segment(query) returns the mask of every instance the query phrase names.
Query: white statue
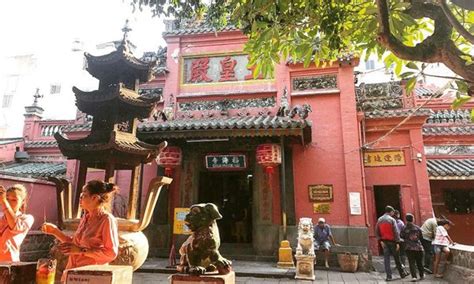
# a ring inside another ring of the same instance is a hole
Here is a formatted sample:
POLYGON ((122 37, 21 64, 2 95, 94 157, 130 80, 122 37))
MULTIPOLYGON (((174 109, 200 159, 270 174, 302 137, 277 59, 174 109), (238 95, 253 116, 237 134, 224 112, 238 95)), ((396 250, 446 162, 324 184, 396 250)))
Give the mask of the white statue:
POLYGON ((300 219, 298 227, 298 237, 297 239, 298 243, 295 256, 297 264, 296 265, 296 272, 295 279, 315 280, 314 267, 315 254, 314 249, 314 238, 313 240, 314 232, 313 224, 311 218, 304 217, 300 219))
POLYGON ((298 236, 297 240, 298 242, 296 251, 296 255, 308 255, 313 256, 315 255, 314 248, 314 230, 312 220, 313 219, 304 217, 305 218, 301 218, 298 227, 298 236))

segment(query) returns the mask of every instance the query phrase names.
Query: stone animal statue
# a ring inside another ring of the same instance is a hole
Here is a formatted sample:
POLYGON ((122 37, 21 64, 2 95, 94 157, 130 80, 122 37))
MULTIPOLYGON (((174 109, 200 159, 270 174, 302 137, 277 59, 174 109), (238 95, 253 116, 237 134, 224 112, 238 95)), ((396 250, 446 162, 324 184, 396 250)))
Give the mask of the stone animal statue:
POLYGON ((303 104, 302 106, 300 105, 296 105, 290 110, 289 115, 290 118, 294 118, 296 114, 297 115, 302 119, 306 119, 308 116, 310 111, 311 113, 312 111, 312 109, 310 105, 308 104, 303 104))
POLYGON ((197 275, 201 275, 207 272, 212 272, 217 270, 220 274, 228 274, 231 270, 231 262, 223 257, 219 254, 220 238, 216 220, 223 218, 218 210, 217 206, 211 203, 205 204, 196 204, 191 206, 190 211, 185 217, 185 223, 192 232, 192 233, 180 248, 179 252, 181 256, 179 265, 177 266, 177 270, 182 273, 187 273, 197 275))
POLYGON ((298 227, 298 235, 297 242, 296 255, 306 255, 313 256, 315 255, 314 248, 314 229, 312 219, 303 217, 300 220, 298 227))

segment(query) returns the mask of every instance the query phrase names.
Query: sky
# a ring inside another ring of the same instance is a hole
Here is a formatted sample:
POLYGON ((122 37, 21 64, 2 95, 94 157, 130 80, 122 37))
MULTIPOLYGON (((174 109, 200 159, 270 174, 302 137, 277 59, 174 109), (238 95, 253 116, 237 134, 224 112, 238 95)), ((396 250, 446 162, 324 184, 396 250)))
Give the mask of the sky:
POLYGON ((2 55, 17 55, 23 53, 43 53, 58 52, 65 48, 70 49, 73 39, 79 39, 87 44, 93 45, 122 38, 122 27, 128 18, 132 29, 129 38, 137 47, 137 55, 141 55, 142 51, 155 51, 159 45, 165 45, 161 37, 164 27, 160 19, 152 16, 149 10, 133 12, 128 0, 27 0, 18 1, 8 0, 0 3, 0 24, 3 38, 0 50, 2 55))
POLYGON ((156 51, 160 45, 166 45, 161 35, 165 28, 162 19, 153 16, 148 9, 133 12, 129 0, 8 0, 0 2, 0 25, 1 29, 0 60, 0 136, 2 136, 2 127, 7 130, 6 135, 10 137, 20 136, 23 125, 24 106, 31 105, 36 87, 40 89, 40 93, 45 96, 39 100, 40 106, 44 108, 43 119, 74 119, 76 112, 75 99, 71 89, 73 85, 83 90, 89 91, 97 88, 97 82, 83 68, 83 51, 98 55, 96 45, 123 39, 122 28, 128 18, 131 30, 128 38, 136 47, 135 56, 140 57, 144 51, 156 51), (24 76, 18 81, 14 97, 8 109, 3 107, 2 98, 7 89, 9 76, 24 69, 10 64, 12 56, 31 56, 35 57, 34 72, 24 76), (55 96, 48 93, 52 84, 61 84, 61 93, 55 96), (82 50, 73 54, 72 49, 75 39, 83 43, 82 50))

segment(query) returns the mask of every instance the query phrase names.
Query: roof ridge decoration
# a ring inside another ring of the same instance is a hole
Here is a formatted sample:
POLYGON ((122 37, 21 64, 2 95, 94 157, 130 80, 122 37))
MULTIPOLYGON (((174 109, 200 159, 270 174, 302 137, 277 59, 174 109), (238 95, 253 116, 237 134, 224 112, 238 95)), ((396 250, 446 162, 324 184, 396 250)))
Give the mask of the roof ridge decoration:
POLYGON ((218 28, 214 27, 207 23, 204 19, 189 18, 183 19, 178 20, 169 20, 165 22, 166 29, 164 33, 163 31, 163 36, 182 35, 200 34, 213 33, 227 31, 239 31, 241 29, 232 24, 228 24, 225 26, 218 28))
POLYGON ((428 118, 427 123, 430 124, 440 124, 444 123, 457 124, 469 124, 472 122, 471 119, 471 111, 468 109, 462 109, 452 110, 445 109, 443 110, 435 110, 433 114, 428 118))

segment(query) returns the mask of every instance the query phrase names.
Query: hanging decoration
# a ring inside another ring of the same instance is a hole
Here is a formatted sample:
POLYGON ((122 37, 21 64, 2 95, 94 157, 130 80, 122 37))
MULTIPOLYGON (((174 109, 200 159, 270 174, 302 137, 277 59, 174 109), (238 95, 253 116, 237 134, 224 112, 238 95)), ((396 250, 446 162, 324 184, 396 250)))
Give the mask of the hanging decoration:
POLYGON ((165 168, 165 175, 170 177, 173 173, 173 169, 181 165, 182 159, 182 153, 181 148, 180 148, 176 146, 168 146, 162 150, 156 159, 157 164, 162 167, 165 168))
POLYGON ((280 145, 271 143, 261 144, 257 146, 256 151, 256 162, 265 168, 265 172, 269 175, 274 172, 274 168, 281 164, 281 149, 280 145))

